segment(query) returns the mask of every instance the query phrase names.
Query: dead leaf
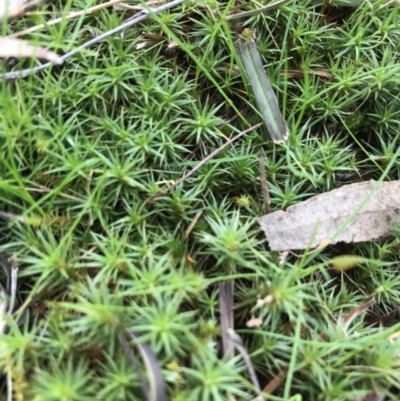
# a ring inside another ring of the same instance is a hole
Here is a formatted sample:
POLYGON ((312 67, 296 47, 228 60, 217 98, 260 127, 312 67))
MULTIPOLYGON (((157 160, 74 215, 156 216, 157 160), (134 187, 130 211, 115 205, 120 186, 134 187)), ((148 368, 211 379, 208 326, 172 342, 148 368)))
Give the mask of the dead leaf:
POLYGON ((246 326, 250 328, 256 327, 257 328, 261 327, 263 320, 261 318, 257 318, 253 316, 252 315, 251 319, 246 322, 246 326))
POLYGON ((382 398, 381 394, 378 392, 373 392, 372 394, 366 395, 367 396, 357 398, 357 401, 380 401, 382 398))
MULTIPOLYGON (((284 380, 287 376, 287 370, 282 370, 282 371, 277 374, 279 375, 274 376, 272 380, 264 387, 263 392, 265 394, 272 394, 275 390, 284 380)), ((267 396, 266 398, 265 396, 265 400, 268 400, 267 396)))
POLYGON ((341 321, 343 325, 347 324, 350 320, 359 316, 376 303, 376 300, 373 298, 371 299, 345 315, 342 317, 341 321))
POLYGON ((274 300, 273 296, 271 295, 267 295, 266 297, 262 299, 260 298, 257 299, 256 306, 260 307, 266 304, 271 304, 274 300))
POLYGON ((62 64, 63 62, 62 58, 58 56, 58 55, 39 46, 34 46, 23 40, 4 37, 0 37, 0 58, 15 57, 34 57, 47 60, 53 62, 57 64, 62 64))
MULTIPOLYGON (((286 72, 287 71, 280 73, 280 76, 289 77, 287 78, 303 77, 305 74, 305 71, 299 70, 289 70, 286 72)), ((326 71, 322 70, 310 70, 306 72, 307 73, 313 75, 318 76, 329 79, 333 79, 333 75, 330 73, 326 71)))
POLYGON ((289 251, 284 251, 280 253, 279 257, 279 261, 278 265, 281 266, 284 264, 289 254, 289 251))
POLYGON ((0 0, 0 19, 4 17, 4 16, 8 16, 11 13, 15 12, 15 10, 20 8, 24 5, 25 1, 26 0, 0 0))
POLYGON ((142 50, 140 49, 151 47, 157 44, 158 42, 150 40, 145 40, 147 41, 143 41, 140 43, 136 44, 135 49, 138 50, 142 50))
POLYGON ((266 235, 271 251, 281 251, 293 249, 303 249, 316 247, 324 241, 328 240, 332 244, 342 241, 349 243, 368 241, 386 237, 391 226, 393 217, 400 213, 400 181, 384 182, 380 184, 378 188, 368 201, 339 234, 332 238, 342 226, 352 215, 361 204, 369 195, 377 182, 371 181, 347 185, 323 194, 315 196, 306 201, 290 207, 285 211, 278 211, 264 216, 259 219, 259 223, 266 235))
POLYGON ((8 20, 18 17, 22 16, 28 12, 34 10, 46 2, 48 0, 34 0, 30 1, 26 0, 0 0, 0 19, 6 18, 8 20))
POLYGON ((192 264, 196 264, 197 263, 196 260, 195 260, 188 254, 187 253, 187 258, 188 262, 192 264))
POLYGON ((400 339, 400 331, 396 331, 398 332, 393 333, 389 338, 390 343, 392 344, 396 342, 400 339))

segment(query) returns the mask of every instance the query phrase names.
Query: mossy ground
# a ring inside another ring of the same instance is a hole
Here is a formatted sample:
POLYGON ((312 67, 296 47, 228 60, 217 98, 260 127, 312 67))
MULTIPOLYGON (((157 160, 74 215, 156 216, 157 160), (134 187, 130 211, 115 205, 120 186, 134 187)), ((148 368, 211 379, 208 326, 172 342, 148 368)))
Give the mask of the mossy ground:
MULTIPOLYGON (((235 328, 251 358, 263 388, 279 373, 282 380, 269 399, 286 400, 297 394, 304 400, 353 400, 379 389, 387 401, 399 399, 399 346, 388 338, 400 329, 396 310, 400 302, 399 245, 397 238, 385 242, 331 246, 318 253, 290 254, 282 265, 278 253, 270 252, 255 219, 263 214, 257 153, 261 150, 265 157, 272 212, 347 183, 370 179, 399 179, 400 67, 400 34, 398 8, 366 3, 359 9, 316 5, 309 1, 296 1, 271 12, 228 25, 223 16, 236 2, 187 2, 78 54, 63 65, 27 78, 0 84, 0 209, 26 220, 1 221, 0 251, 19 262, 18 299, 24 321, 10 320, 8 333, 0 336, 0 365, 12 384, 12 399, 40 401, 143 400, 138 377, 116 339, 117 328, 130 328, 149 344, 161 362, 170 400, 205 401, 253 399, 254 392, 241 356, 229 361, 221 358, 218 297, 218 283, 234 280, 235 328), (240 73, 234 42, 242 28, 257 28, 258 46, 291 133, 288 143, 274 146, 263 126, 231 145, 170 193, 149 202, 151 197, 176 180, 233 135, 261 121, 247 80, 240 73), (328 270, 330 257, 344 254, 360 255, 372 261, 339 275, 328 270), (377 302, 369 311, 345 324, 340 319, 373 297, 377 302), (246 322, 253 316, 263 319, 261 328, 246 328, 246 322), (184 234, 199 211, 201 215, 188 236, 184 234), (135 48, 149 39, 156 40, 152 46, 135 48), (256 306, 258 298, 269 300, 256 306)), ((63 54, 92 37, 120 25, 128 15, 108 9, 28 34, 26 38, 63 54)), ((3 29, 3 35, 52 19, 61 11, 78 11, 96 3, 74 0, 56 3, 3 29)), ((15 70, 37 64, 27 60, 3 65, 3 71, 15 70)))

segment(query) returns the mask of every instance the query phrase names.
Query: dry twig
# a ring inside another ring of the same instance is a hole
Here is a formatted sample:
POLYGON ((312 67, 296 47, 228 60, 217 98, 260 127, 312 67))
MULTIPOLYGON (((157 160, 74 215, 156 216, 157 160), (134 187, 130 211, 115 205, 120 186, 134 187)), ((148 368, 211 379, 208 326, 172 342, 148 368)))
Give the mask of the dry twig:
POLYGON ((234 137, 230 139, 224 144, 220 147, 215 150, 210 154, 206 157, 197 165, 190 171, 172 185, 152 196, 148 201, 152 201, 163 195, 167 194, 169 192, 192 175, 202 167, 206 163, 221 152, 224 149, 242 136, 256 129, 262 125, 262 123, 259 123, 243 131, 234 137))
POLYGON ((260 176, 262 195, 263 195, 264 207, 265 214, 269 214, 270 212, 270 201, 269 192, 267 184, 267 178, 265 168, 265 164, 263 155, 261 151, 258 154, 259 162, 260 176))
MULTIPOLYGON (((90 47, 117 33, 122 32, 136 24, 149 18, 151 15, 158 14, 166 10, 174 7, 184 2, 186 0, 175 0, 156 8, 149 8, 149 10, 139 12, 132 18, 119 26, 100 35, 82 44, 82 45, 60 57, 60 61, 63 62, 79 53, 82 50, 90 47)), ((7 80, 12 80, 25 77, 32 74, 39 72, 48 68, 53 64, 49 62, 41 65, 37 67, 8 73, 0 75, 0 79, 4 78, 7 80)))

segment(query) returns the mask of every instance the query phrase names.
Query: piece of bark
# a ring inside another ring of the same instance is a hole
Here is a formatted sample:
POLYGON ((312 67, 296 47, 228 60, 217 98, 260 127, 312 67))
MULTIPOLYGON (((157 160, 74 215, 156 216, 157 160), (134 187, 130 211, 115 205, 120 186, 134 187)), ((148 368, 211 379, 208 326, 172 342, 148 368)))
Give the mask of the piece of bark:
POLYGON ((4 37, 0 37, 0 58, 17 57, 15 58, 24 57, 34 57, 47 60, 53 62, 57 64, 62 64, 63 60, 58 55, 39 46, 30 45, 29 43, 23 40, 4 37))
POLYGON ((333 238, 339 229, 369 195, 377 182, 373 181, 351 184, 311 198, 304 202, 291 206, 285 211, 278 211, 261 217, 258 221, 265 233, 271 250, 278 251, 313 248, 325 242, 332 244, 339 242, 354 243, 379 239, 387 236, 394 216, 400 214, 400 181, 382 182, 376 191, 362 208, 339 234, 333 238))
POLYGON ((0 0, 0 19, 1 19, 6 16, 7 16, 11 13, 15 12, 15 10, 20 8, 27 2, 24 0, 0 0))
POLYGON ((29 12, 34 10, 45 3, 52 0, 30 0, 32 1, 24 0, 0 0, 0 19, 6 19, 9 21, 15 18, 20 17, 29 12))

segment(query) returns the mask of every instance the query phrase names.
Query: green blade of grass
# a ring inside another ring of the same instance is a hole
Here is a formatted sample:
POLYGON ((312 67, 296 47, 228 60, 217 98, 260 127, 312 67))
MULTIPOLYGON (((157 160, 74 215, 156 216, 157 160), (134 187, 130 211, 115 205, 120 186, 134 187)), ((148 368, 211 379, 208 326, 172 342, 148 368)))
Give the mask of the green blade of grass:
POLYGON ((253 30, 245 29, 242 34, 241 38, 237 44, 241 58, 247 74, 257 102, 260 111, 272 140, 276 143, 280 143, 285 142, 288 137, 289 133, 288 127, 283 119, 275 94, 269 81, 265 73, 260 55, 257 49, 253 30))

